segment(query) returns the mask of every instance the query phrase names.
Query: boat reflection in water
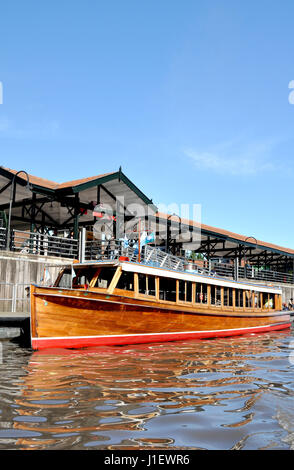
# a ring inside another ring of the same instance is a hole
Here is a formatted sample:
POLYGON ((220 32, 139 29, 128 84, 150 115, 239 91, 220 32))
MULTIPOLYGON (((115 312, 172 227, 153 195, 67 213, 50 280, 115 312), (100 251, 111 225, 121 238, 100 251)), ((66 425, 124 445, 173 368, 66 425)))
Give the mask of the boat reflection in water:
POLYGON ((247 336, 209 340, 196 340, 173 343, 158 343, 117 347, 98 347, 81 350, 51 349, 34 352, 27 366, 27 373, 21 384, 17 383, 20 392, 14 400, 10 448, 33 449, 191 449, 289 448, 289 433, 278 419, 287 400, 293 400, 292 374, 288 347, 292 337, 288 332, 281 331, 247 336))

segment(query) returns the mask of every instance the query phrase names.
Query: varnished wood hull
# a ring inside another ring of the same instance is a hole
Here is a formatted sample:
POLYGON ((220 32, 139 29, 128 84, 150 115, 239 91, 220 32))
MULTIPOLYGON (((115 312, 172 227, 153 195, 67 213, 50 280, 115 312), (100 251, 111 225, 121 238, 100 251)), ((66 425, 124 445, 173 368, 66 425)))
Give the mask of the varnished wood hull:
POLYGON ((160 303, 137 298, 129 298, 117 295, 79 290, 70 290, 55 288, 47 288, 31 286, 31 337, 33 349, 41 349, 51 347, 62 347, 77 348, 98 345, 116 345, 180 340, 180 339, 221 337, 289 328, 290 324, 290 316, 282 312, 251 312, 226 310, 204 306, 171 305, 170 303, 160 303))

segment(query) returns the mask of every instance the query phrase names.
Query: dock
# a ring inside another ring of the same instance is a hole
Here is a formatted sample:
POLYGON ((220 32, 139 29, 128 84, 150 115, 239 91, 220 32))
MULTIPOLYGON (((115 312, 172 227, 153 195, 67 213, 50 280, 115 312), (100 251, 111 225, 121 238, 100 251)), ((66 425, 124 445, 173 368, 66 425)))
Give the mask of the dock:
POLYGON ((22 326, 24 321, 28 321, 30 317, 30 313, 10 312, 0 312, 0 327, 8 326, 13 327, 20 327, 22 326))
POLYGON ((20 312, 0 312, 0 339, 9 339, 13 338, 22 337, 27 340, 29 338, 30 320, 30 314, 25 312, 24 313, 20 312))

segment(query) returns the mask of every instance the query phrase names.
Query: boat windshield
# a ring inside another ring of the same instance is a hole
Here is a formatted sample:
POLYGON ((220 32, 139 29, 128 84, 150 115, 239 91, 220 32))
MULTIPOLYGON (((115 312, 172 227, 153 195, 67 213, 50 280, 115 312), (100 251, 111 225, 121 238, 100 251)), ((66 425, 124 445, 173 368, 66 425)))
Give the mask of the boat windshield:
POLYGON ((91 281, 97 270, 97 268, 93 267, 81 267, 83 268, 72 269, 68 268, 63 270, 62 274, 58 278, 55 285, 57 287, 69 288, 73 287, 77 288, 81 286, 89 285, 91 281))
POLYGON ((116 268, 109 267, 101 268, 94 266, 85 266, 81 267, 65 268, 59 275, 55 283, 55 287, 69 288, 86 288, 90 286, 95 287, 104 288, 108 288, 116 270, 116 268))

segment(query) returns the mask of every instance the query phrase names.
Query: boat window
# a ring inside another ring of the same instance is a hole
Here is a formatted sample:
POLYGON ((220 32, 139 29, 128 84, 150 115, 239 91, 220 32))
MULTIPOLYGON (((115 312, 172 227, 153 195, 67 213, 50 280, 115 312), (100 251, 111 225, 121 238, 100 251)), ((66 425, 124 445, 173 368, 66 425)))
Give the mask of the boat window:
POLYGON ((179 300, 184 301, 186 300, 186 282, 182 280, 179 280, 179 300))
POLYGON ((122 271, 121 275, 119 279, 116 287, 117 289, 130 290, 130 291, 134 290, 134 273, 125 271, 122 271))
POLYGON ((211 299, 210 301, 212 305, 215 305, 220 306, 221 304, 221 287, 219 286, 211 286, 211 299))
POLYGON ((252 291, 245 291, 245 296, 246 304, 245 304, 247 308, 252 308, 252 291))
POLYGON ((239 289, 236 289, 235 298, 235 306, 238 307, 243 307, 244 303, 243 300, 243 290, 239 289))
POLYGON ((192 282, 189 281, 179 280, 179 300, 189 302, 193 301, 192 300, 192 282))
POLYGON ((65 269, 67 270, 64 270, 59 280, 55 285, 56 286, 64 288, 71 288, 72 286, 72 273, 70 269, 65 269))
POLYGON ((260 298, 260 294, 259 292, 255 292, 254 298, 254 302, 255 308, 259 308, 261 307, 260 298))
POLYGON ((207 302, 207 285, 205 284, 197 283, 196 286, 196 295, 195 299, 196 303, 202 303, 206 304, 207 302))
POLYGON ((176 300, 176 280, 174 279, 163 278, 159 278, 159 298, 163 300, 171 301, 175 302, 176 300))
POLYGON ((226 287, 224 287, 224 306, 228 306, 229 304, 229 297, 228 293, 229 295, 228 290, 230 290, 226 287))
POLYGON ((116 271, 116 268, 108 267, 103 267, 101 270, 101 271, 96 282, 95 287, 103 288, 107 289, 109 286, 114 275, 116 271))
POLYGON ((274 309, 275 307, 275 298, 274 294, 271 294, 270 292, 269 297, 269 307, 270 309, 274 309))
POLYGON ((271 308, 269 309, 274 309, 275 307, 275 295, 271 293, 262 293, 263 303, 263 308, 266 309, 271 308))
POLYGON ((188 302, 192 302, 192 286, 193 286, 192 282, 188 281, 186 283, 186 301, 188 302))
POLYGON ((263 303, 263 308, 266 309, 269 307, 269 295, 268 293, 264 293, 263 291, 262 296, 262 300, 263 298, 262 305, 263 303))
POLYGON ((210 301, 211 305, 221 305, 222 301, 222 294, 221 287, 219 286, 211 286, 210 289, 210 301))
POLYGON ((155 276, 148 275, 147 278, 147 286, 148 288, 147 295, 150 295, 155 296, 156 294, 156 289, 155 276))
POLYGON ((97 269, 96 267, 85 267, 81 268, 65 269, 59 280, 56 285, 56 286, 60 287, 69 288, 73 287, 77 288, 81 286, 89 285, 97 269))
POLYGON ((213 286, 210 286, 210 303, 211 305, 215 305, 216 300, 215 295, 215 286, 211 285, 213 286))
POLYGON ((146 294, 147 292, 147 276, 144 274, 140 274, 139 272, 138 276, 139 286, 139 293, 142 294, 146 294))
POLYGON ((156 294, 155 280, 155 276, 142 274, 138 274, 139 284, 139 293, 146 295, 150 295, 155 296, 156 294))
POLYGON ((231 288, 229 288, 229 306, 233 306, 233 289, 231 288))
POLYGON ((221 288, 220 286, 216 286, 216 305, 220 306, 221 304, 221 288))
POLYGON ((233 289, 231 288, 224 287, 224 306, 233 306, 233 289))
POLYGON ((82 268, 76 268, 78 269, 73 268, 73 287, 77 287, 87 285, 89 285, 93 277, 97 270, 97 267, 84 267, 82 268))

